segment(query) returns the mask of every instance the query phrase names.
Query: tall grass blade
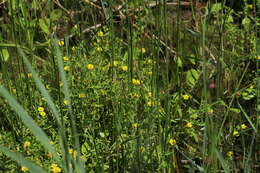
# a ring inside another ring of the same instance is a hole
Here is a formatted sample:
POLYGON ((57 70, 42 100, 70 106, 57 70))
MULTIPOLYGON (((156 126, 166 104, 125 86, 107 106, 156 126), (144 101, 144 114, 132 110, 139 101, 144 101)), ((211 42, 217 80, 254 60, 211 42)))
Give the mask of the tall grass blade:
POLYGON ((225 173, 229 173, 230 171, 228 165, 220 152, 215 148, 215 152, 218 159, 219 160, 221 165, 224 170, 225 173))
MULTIPOLYGON (((74 144, 78 154, 79 152, 80 154, 80 147, 78 135, 76 125, 74 114, 72 108, 71 100, 70 97, 70 93, 71 93, 69 89, 68 82, 66 78, 66 74, 64 70, 64 66, 62 56, 62 54, 58 46, 58 42, 56 38, 55 40, 53 40, 55 50, 55 54, 57 58, 58 62, 58 67, 62 83, 63 83, 63 88, 65 96, 65 100, 67 100, 69 104, 68 105, 70 116, 71 124, 72 128, 72 132, 74 140, 74 144)), ((84 167, 82 162, 80 158, 79 160, 79 155, 77 155, 78 158, 76 164, 76 168, 82 173, 84 173, 84 167)))

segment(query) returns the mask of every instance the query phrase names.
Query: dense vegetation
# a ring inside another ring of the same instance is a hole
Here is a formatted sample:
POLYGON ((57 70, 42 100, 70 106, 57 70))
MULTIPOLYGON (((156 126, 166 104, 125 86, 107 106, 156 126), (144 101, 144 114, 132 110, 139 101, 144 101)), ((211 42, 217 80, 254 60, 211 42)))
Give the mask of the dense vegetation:
POLYGON ((198 1, 135 0, 131 1, 117 0, 79 0, 75 1, 63 0, 2 0, 0 4, 0 161, 0 172, 52 172, 56 173, 87 172, 109 173, 176 172, 258 172, 260 168, 260 140, 259 136, 260 86, 259 76, 260 46, 259 33, 260 1, 198 1))

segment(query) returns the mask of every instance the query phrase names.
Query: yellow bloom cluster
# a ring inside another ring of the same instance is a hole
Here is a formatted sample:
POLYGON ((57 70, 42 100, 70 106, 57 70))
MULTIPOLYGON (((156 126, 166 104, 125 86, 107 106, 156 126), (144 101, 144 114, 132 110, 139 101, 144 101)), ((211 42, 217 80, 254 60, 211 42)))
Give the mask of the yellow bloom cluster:
POLYGON ((233 131, 233 136, 239 137, 237 136, 239 136, 239 132, 236 130, 233 131))
POLYGON ((75 159, 77 155, 77 151, 73 149, 69 149, 69 154, 73 156, 75 159))
POLYGON ((125 66, 121 66, 121 68, 123 71, 127 71, 128 70, 128 66, 124 65, 125 66))
POLYGON ((233 152, 232 151, 228 151, 227 154, 228 157, 232 157, 233 156, 233 152))
POLYGON ((54 173, 60 173, 61 172, 61 168, 57 166, 59 165, 56 164, 52 164, 51 167, 51 171, 54 173))
POLYGON ((65 66, 64 67, 64 71, 70 71, 70 67, 67 65, 65 66))
POLYGON ((65 41, 61 40, 57 43, 61 46, 64 46, 64 42, 65 41))
POLYGON ((100 31, 97 33, 98 37, 103 37, 104 35, 105 34, 101 31, 100 31))
POLYGON ((141 48, 141 51, 143 54, 146 53, 146 49, 145 48, 141 48))
POLYGON ((96 50, 96 51, 101 52, 103 49, 101 47, 97 47, 96 50))
POLYGON ((69 101, 65 99, 63 102, 66 106, 67 105, 69 104, 69 101))
POLYGON ((23 145, 24 148, 27 148, 31 146, 31 142, 27 141, 25 141, 23 145))
POLYGON ((175 145, 177 143, 175 139, 170 139, 169 142, 170 145, 175 145))
POLYGON ((186 94, 182 96, 184 100, 189 100, 190 96, 186 94))
POLYGON ((129 96, 133 98, 139 98, 140 96, 140 94, 136 93, 130 93, 129 96))
POLYGON ((243 124, 240 126, 242 130, 246 129, 248 127, 244 124, 243 124))
POLYGON ((135 85, 140 85, 141 83, 141 81, 137 79, 132 79, 132 83, 135 85))
POLYGON ((94 69, 94 65, 92 64, 87 64, 86 67, 88 70, 93 70, 94 69))
POLYGON ((32 73, 29 73, 27 74, 28 78, 32 78, 32 73))
POLYGON ((138 123, 133 123, 132 126, 133 128, 137 128, 141 125, 138 123))
POLYGON ((65 61, 69 61, 69 57, 68 56, 64 56, 63 59, 65 61))
POLYGON ((23 166, 21 168, 22 173, 23 172, 27 172, 29 169, 27 167, 23 166))
POLYGON ((192 128, 193 126, 194 125, 190 122, 187 122, 186 127, 188 128, 192 128))
POLYGON ((46 115, 45 111, 43 107, 38 107, 38 111, 41 116, 43 117, 47 116, 46 115))
POLYGON ((119 61, 113 61, 113 66, 117 67, 119 63, 119 61))

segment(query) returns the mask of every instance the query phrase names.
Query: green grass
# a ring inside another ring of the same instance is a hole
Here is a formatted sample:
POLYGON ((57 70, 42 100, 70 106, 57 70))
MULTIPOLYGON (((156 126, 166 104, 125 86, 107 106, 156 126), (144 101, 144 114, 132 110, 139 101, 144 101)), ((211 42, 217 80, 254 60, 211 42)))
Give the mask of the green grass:
POLYGON ((197 6, 181 1, 168 2, 164 0, 137 0, 129 2, 117 1, 43 1, 35 0, 30 3, 12 0, 1 2, 0 11, 0 71, 0 172, 101 172, 127 172, 131 173, 154 172, 170 173, 175 172, 256 172, 259 168, 259 91, 259 17, 260 1, 254 1, 252 5, 245 1, 241 1, 244 7, 240 10, 228 8, 226 1, 220 3, 210 2, 197 6))

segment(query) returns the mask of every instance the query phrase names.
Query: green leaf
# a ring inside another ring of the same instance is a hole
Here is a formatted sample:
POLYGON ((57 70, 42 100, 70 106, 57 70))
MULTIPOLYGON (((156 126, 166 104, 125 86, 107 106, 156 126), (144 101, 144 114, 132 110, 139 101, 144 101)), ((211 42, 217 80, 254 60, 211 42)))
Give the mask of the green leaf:
POLYGON ((43 19, 39 19, 39 25, 43 32, 47 33, 45 34, 50 34, 49 28, 47 24, 46 20, 43 19))
POLYGON ((236 113, 240 113, 241 112, 240 109, 234 108, 233 108, 228 109, 232 112, 236 113))
POLYGON ((59 20, 57 19, 61 18, 62 14, 62 11, 59 9, 56 9, 52 11, 50 17, 51 20, 54 21, 59 20))
POLYGON ((245 17, 242 21, 242 25, 246 27, 247 27, 251 24, 251 20, 247 17, 245 17))
POLYGON ((10 56, 8 50, 9 49, 2 49, 3 62, 4 60, 5 62, 8 61, 8 60, 10 56))
POLYGON ((0 151, 10 158, 15 161, 22 166, 26 167, 28 168, 30 172, 35 173, 35 172, 40 173, 45 173, 47 172, 40 167, 34 163, 30 161, 25 158, 20 154, 19 153, 15 153, 11 151, 7 148, 3 146, 0 146, 0 151))
POLYGON ((191 87, 193 88, 196 82, 199 77, 199 72, 194 69, 192 69, 188 71, 186 77, 186 79, 188 83, 190 86, 191 87))
POLYGON ((222 7, 221 3, 216 3, 212 5, 211 11, 214 15, 215 14, 219 13, 222 7))

